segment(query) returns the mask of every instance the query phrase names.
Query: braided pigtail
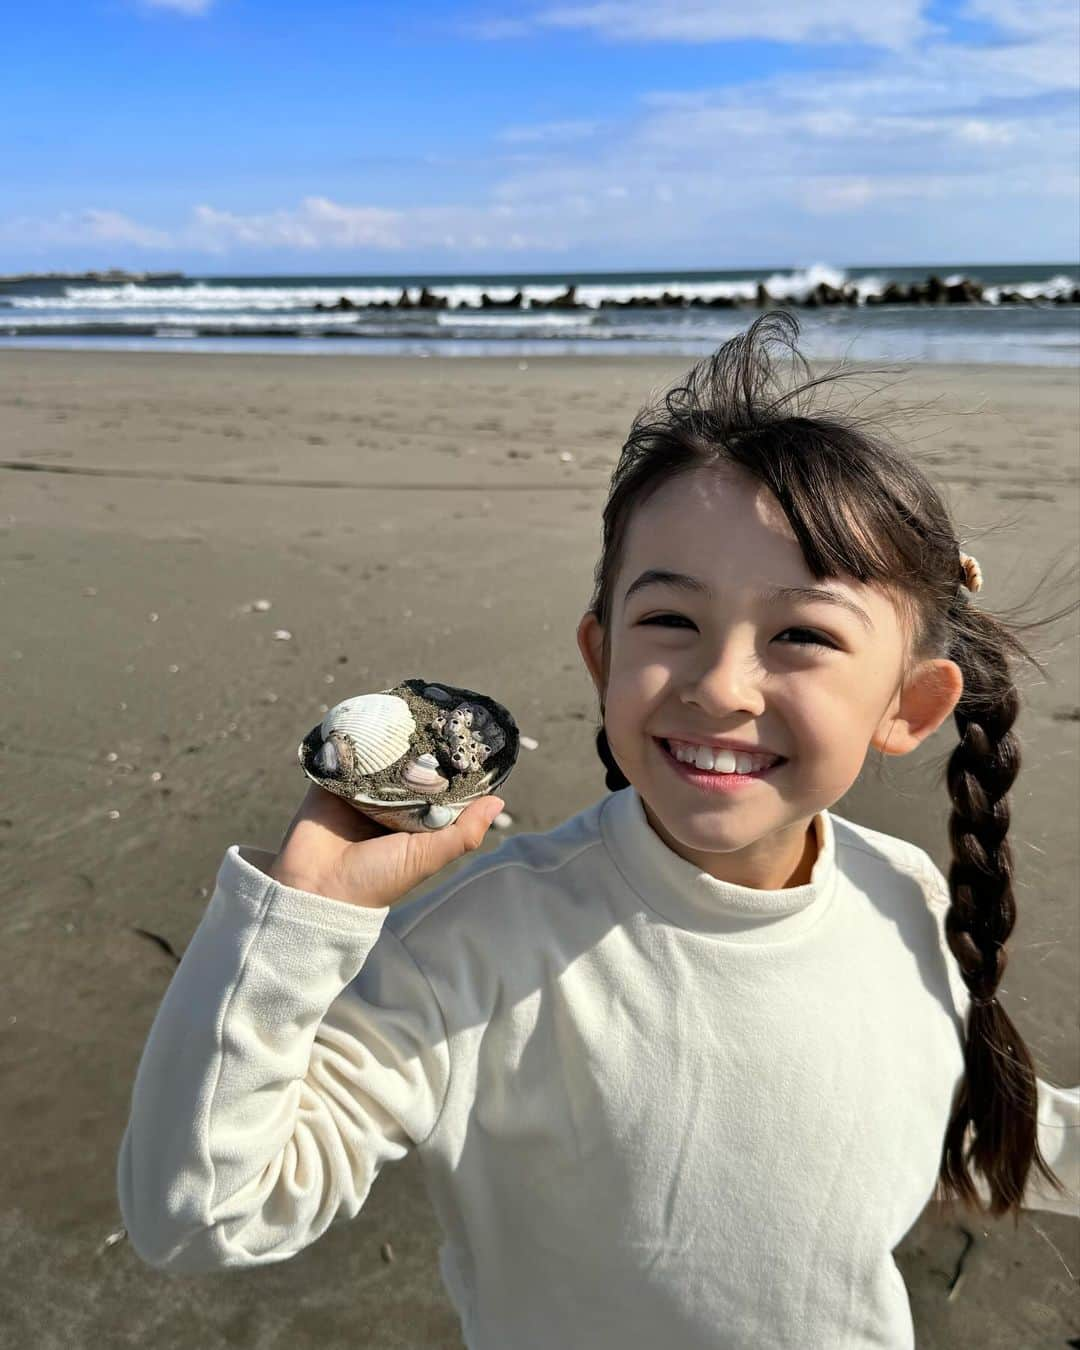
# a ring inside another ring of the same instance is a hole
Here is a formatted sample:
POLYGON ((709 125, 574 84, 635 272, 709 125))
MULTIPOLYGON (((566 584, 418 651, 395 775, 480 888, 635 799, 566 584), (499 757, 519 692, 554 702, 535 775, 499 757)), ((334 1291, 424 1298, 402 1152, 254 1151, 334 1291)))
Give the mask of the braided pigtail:
POLYGON ((1010 821, 1009 793, 1020 768, 1020 746, 1012 730, 1021 704, 1003 649, 988 630, 980 639, 969 637, 952 655, 963 672, 965 691, 953 714, 961 738, 947 765, 947 781, 952 804, 949 827, 953 855, 948 877, 951 902, 945 921, 947 941, 971 996, 964 1051, 965 1071, 946 1132, 940 1178, 947 1190, 972 1205, 978 1195, 968 1166, 973 1163, 988 1185, 990 1214, 1017 1212, 1032 1165, 1060 1188, 1040 1152, 1037 1134, 1037 1077, 1030 1053, 996 995, 1007 961, 1006 943, 1016 922, 1012 856, 1007 837, 1010 821), (974 1138, 966 1148, 969 1126, 974 1138))
POLYGON ((627 787, 629 783, 616 761, 611 751, 603 724, 602 723, 596 734, 596 750, 606 770, 605 784, 609 792, 615 792, 627 787))

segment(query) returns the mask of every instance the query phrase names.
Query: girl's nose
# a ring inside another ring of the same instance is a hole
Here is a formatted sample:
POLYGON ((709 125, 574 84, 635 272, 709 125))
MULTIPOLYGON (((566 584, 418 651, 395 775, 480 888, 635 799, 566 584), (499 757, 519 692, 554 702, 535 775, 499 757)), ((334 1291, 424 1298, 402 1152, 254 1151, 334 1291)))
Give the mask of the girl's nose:
POLYGON ((745 712, 756 717, 763 711, 764 701, 760 685, 762 674, 753 652, 733 647, 693 673, 685 682, 680 698, 686 704, 698 707, 710 718, 719 719, 732 712, 745 712))

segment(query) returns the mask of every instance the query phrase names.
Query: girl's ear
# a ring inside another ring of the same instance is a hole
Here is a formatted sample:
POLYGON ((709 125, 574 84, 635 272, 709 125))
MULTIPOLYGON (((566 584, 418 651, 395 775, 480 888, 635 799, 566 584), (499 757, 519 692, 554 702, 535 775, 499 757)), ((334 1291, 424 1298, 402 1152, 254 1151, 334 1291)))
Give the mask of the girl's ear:
POLYGON ((582 656, 599 696, 603 698, 602 646, 604 631, 591 609, 584 614, 577 628, 577 643, 582 656))
POLYGON ((895 697, 869 743, 885 754, 902 755, 910 752, 938 728, 953 711, 963 692, 963 677, 959 666, 954 661, 939 658, 923 661, 895 697))

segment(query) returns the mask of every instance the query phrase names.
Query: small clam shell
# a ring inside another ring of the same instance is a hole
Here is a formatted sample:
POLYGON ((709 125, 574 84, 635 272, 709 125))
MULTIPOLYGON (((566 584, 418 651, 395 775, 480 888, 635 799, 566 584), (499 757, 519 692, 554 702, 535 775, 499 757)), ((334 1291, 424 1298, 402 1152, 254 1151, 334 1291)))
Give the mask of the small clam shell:
POLYGON ((314 768, 320 773, 328 777, 336 776, 341 766, 341 759, 338 748, 339 742, 337 738, 325 740, 313 762, 314 768))
POLYGON ((433 803, 420 819, 424 829, 440 829, 453 822, 464 808, 464 804, 453 806, 437 803, 433 803))
POLYGON ((325 741, 335 732, 347 737, 355 752, 356 769, 362 774, 373 774, 397 762, 408 750, 417 726, 406 701, 394 695, 376 693, 349 698, 331 708, 324 718, 320 729, 325 741))
POLYGON ((439 771, 438 762, 433 755, 425 754, 414 760, 409 761, 400 772, 401 782, 419 793, 435 795, 444 791, 449 787, 449 780, 439 771))

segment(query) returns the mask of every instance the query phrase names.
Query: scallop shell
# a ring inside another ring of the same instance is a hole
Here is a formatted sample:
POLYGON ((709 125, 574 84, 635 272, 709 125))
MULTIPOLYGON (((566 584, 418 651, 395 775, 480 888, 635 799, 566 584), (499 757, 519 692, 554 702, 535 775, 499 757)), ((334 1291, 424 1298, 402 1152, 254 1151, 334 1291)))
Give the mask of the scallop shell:
POLYGON ((330 709, 323 719, 321 730, 324 740, 334 731, 346 736, 354 748, 357 770, 363 774, 373 774, 393 764, 408 752, 417 725, 406 701, 394 695, 375 693, 349 698, 330 709))

